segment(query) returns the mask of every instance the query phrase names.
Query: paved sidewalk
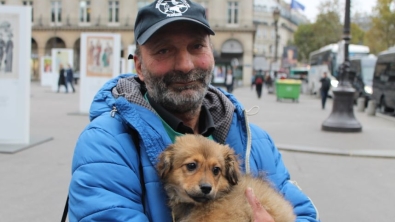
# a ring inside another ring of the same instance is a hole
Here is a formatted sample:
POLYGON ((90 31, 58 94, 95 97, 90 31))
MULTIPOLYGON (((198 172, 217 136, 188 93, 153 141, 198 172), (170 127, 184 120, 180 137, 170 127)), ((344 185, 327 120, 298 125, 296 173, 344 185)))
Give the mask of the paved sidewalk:
POLYGON ((332 110, 332 99, 328 99, 325 110, 321 109, 320 99, 315 96, 300 94, 299 104, 290 100, 276 101, 276 94, 267 94, 266 90, 260 100, 257 98, 256 93, 247 87, 235 89, 233 93, 243 104, 247 110, 255 106, 259 106, 259 111, 256 107, 250 113, 258 113, 249 117, 250 121, 260 126, 269 132, 279 149, 286 150, 327 154, 354 156, 385 157, 395 158, 395 117, 387 116, 377 113, 376 116, 370 116, 365 112, 360 112, 354 111, 356 118, 362 125, 362 132, 354 133, 345 133, 322 131, 321 128, 322 123, 328 118, 332 110))
MULTIPOLYGON (((348 155, 393 157, 395 125, 392 117, 371 117, 363 113, 354 112, 364 128, 361 133, 337 133, 321 131, 321 124, 330 114, 331 100, 328 100, 328 110, 320 110, 320 100, 311 96, 302 95, 299 103, 277 102, 274 95, 264 94, 259 101, 255 93, 248 88, 236 88, 234 94, 248 108, 260 106, 258 114, 250 116, 250 120, 268 131, 280 149, 285 163, 292 176, 315 203, 320 211, 322 221, 348 222, 352 221, 365 222, 377 221, 381 222, 394 221, 395 191, 393 187, 395 183, 395 160, 388 158, 369 158, 363 157, 353 158, 348 155), (348 156, 328 155, 320 155, 328 153, 348 156), (285 150, 304 151, 304 152, 290 152, 285 150), (306 152, 314 152, 318 155, 306 152)), ((79 111, 79 87, 76 94, 53 93, 48 87, 42 87, 35 81, 31 85, 31 135, 37 137, 54 138, 49 141, 13 154, 0 154, 0 222, 18 222, 22 221, 37 222, 51 222, 60 220, 66 198, 71 172, 70 168, 75 144, 80 133, 89 121, 86 115, 69 115, 79 111)))

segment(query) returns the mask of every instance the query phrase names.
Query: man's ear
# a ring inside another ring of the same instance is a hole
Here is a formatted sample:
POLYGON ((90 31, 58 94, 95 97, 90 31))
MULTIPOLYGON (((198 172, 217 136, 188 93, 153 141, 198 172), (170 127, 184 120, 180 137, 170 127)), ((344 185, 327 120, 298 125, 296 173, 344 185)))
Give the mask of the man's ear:
POLYGON ((144 76, 142 74, 141 65, 142 67, 141 55, 139 56, 134 56, 133 59, 135 64, 135 68, 138 76, 141 81, 144 81, 144 76))

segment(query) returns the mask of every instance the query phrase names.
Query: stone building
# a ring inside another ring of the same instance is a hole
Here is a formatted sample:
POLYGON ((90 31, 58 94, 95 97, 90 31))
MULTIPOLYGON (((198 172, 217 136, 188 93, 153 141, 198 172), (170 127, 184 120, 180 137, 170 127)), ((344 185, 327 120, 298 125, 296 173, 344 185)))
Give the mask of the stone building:
MULTIPOLYGON (((253 19, 256 29, 254 40, 254 47, 253 52, 255 60, 254 68, 258 70, 262 69, 264 71, 277 71, 283 68, 289 68, 290 65, 297 65, 295 64, 289 64, 287 57, 287 51, 296 49, 289 43, 293 41, 294 34, 299 24, 308 23, 308 20, 300 11, 291 9, 289 4, 282 0, 254 0, 254 14, 253 19), (280 11, 276 25, 274 12, 277 8, 280 11), (276 44, 276 35, 277 37, 277 47, 276 44), (277 24, 277 34, 275 25, 276 26, 277 24)), ((297 49, 293 56, 293 62, 296 63, 297 49)))
MULTIPOLYGON (((79 72, 80 44, 80 37, 83 32, 119 33, 121 37, 121 52, 119 52, 121 58, 128 59, 128 46, 134 44, 134 24, 138 9, 154 1, 152 0, 32 0, 28 1, 16 0, 1 0, 0 5, 24 5, 32 7, 32 70, 32 79, 40 79, 40 58, 50 54, 52 48, 66 48, 74 50, 74 69, 79 72)), ((212 37, 216 65, 213 82, 221 85, 224 81, 223 75, 228 68, 233 70, 239 85, 249 85, 253 69, 254 56, 265 55, 271 55, 270 46, 272 42, 269 37, 273 32, 269 30, 272 24, 271 7, 263 13, 268 15, 264 22, 258 22, 253 16, 262 16, 254 10, 255 5, 254 0, 194 0, 206 8, 206 13, 210 24, 216 35, 212 37), (267 41, 260 42, 261 38, 256 32, 269 36, 267 41)), ((285 36, 286 30, 292 33, 296 28, 295 24, 292 24, 286 20, 281 19, 279 31, 280 36, 285 36)), ((292 35, 281 37, 279 50, 292 35)), ((170 2, 172 0, 162 0, 170 2)))

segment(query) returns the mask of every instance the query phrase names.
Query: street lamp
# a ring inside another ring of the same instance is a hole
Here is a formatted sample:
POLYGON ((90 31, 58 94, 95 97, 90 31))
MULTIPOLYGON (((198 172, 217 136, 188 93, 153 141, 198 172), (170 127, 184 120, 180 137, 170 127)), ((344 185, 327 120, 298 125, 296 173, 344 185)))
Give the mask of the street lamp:
POLYGON ((278 56, 277 52, 278 50, 278 40, 279 36, 278 35, 278 23, 280 16, 280 10, 277 8, 275 8, 273 12, 273 16, 275 29, 275 48, 274 61, 277 62, 277 58, 278 56))
POLYGON ((346 0, 345 17, 344 27, 343 31, 344 47, 344 61, 341 65, 339 69, 339 83, 338 87, 334 88, 333 91, 334 95, 332 112, 328 118, 323 122, 322 126, 322 130, 326 131, 347 132, 361 132, 362 126, 355 117, 353 111, 353 98, 355 90, 351 86, 349 79, 350 64, 349 57, 350 28, 350 0, 346 0))

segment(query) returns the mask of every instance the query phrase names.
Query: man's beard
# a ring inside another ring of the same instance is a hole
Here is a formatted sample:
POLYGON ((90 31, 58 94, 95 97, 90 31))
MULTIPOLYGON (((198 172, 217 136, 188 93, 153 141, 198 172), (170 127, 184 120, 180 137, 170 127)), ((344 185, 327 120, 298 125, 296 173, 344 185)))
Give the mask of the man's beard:
POLYGON ((212 69, 208 70, 202 69, 194 69, 187 73, 185 73, 178 71, 169 72, 163 75, 156 76, 151 73, 143 66, 142 72, 148 93, 154 100, 167 110, 171 112, 183 114, 184 113, 193 113, 200 110, 204 97, 207 93, 208 87, 211 81, 212 73, 212 69), (194 81, 193 84, 175 86, 174 83, 186 83, 194 81))

